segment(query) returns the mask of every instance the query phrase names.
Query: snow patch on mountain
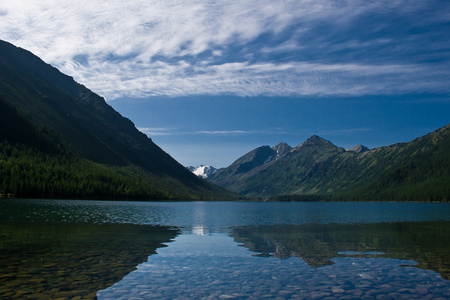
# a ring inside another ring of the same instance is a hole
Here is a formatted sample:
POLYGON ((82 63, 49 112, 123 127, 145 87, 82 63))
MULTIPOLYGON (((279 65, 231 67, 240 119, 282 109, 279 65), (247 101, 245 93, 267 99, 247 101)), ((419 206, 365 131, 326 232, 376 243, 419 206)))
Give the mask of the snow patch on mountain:
POLYGON ((292 149, 292 147, 285 143, 282 142, 278 144, 275 146, 271 148, 275 151, 276 151, 276 155, 275 159, 277 159, 282 156, 288 152, 292 149))
POLYGON ((187 168, 196 175, 205 179, 216 172, 217 170, 217 169, 209 165, 201 165, 197 167, 189 166, 187 168))

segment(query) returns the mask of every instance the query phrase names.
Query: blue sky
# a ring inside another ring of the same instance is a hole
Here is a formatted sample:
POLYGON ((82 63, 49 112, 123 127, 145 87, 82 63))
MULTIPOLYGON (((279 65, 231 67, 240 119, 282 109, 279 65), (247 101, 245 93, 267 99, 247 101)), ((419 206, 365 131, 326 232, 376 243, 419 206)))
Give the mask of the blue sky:
POLYGON ((140 130, 146 133, 163 149, 184 165, 210 164, 216 167, 225 167, 247 152, 261 145, 274 145, 283 141, 295 147, 314 133, 346 149, 360 143, 372 148, 410 140, 448 124, 450 119, 450 1, 416 0, 365 1, 299 0, 247 0, 243 1, 183 0, 166 1, 146 0, 72 1, 50 0, 41 1, 1 0, 0 5, 0 38, 29 50, 105 98, 116 110, 133 121, 140 130))

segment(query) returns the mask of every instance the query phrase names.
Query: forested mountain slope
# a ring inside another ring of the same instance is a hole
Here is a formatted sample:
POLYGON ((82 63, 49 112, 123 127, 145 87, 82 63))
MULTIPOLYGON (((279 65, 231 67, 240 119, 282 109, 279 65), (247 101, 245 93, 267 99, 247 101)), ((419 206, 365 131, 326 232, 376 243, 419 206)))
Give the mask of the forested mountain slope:
POLYGON ((277 197, 277 199, 322 199, 350 200, 449 201, 450 194, 450 124, 431 133, 407 143, 401 143, 364 151, 347 151, 315 135, 277 159, 263 163, 248 164, 249 158, 256 157, 255 153, 262 153, 264 147, 256 149, 245 155, 227 168, 221 169, 207 179, 213 182, 243 195, 266 197, 277 197), (320 195, 317 197, 308 197, 304 195, 320 195))
MULTIPOLYGON (((76 82, 70 77, 63 74, 28 51, 19 48, 0 40, 0 96, 1 120, 0 139, 3 155, 0 161, 1 165, 0 193, 7 193, 19 195, 26 190, 28 179, 11 175, 15 172, 10 166, 17 168, 17 161, 12 164, 10 150, 23 160, 29 160, 28 168, 45 168, 32 176, 45 172, 46 164, 42 159, 53 161, 63 172, 75 191, 66 193, 61 188, 58 197, 77 197, 84 193, 83 188, 75 178, 82 177, 94 170, 97 175, 89 175, 97 178, 86 182, 100 182, 93 192, 85 197, 93 196, 102 198, 111 196, 101 189, 102 183, 110 187, 111 176, 117 179, 116 186, 124 186, 123 192, 118 191, 117 197, 127 197, 127 185, 131 190, 130 182, 139 186, 138 190, 147 191, 142 193, 143 197, 155 195, 159 199, 211 199, 226 198, 231 195, 222 189, 195 176, 156 145, 144 134, 137 130, 131 121, 123 117, 110 106, 102 98, 76 82), (87 173, 74 170, 81 166, 87 173), (14 177, 16 182, 4 182, 14 177), (71 161, 77 165, 71 167, 71 161)), ((59 182, 58 176, 43 175, 32 180, 46 181, 47 185, 54 186, 59 182)), ((58 196, 49 194, 47 190, 24 194, 37 197, 58 196)), ((28 170, 22 174, 32 172, 28 170)))

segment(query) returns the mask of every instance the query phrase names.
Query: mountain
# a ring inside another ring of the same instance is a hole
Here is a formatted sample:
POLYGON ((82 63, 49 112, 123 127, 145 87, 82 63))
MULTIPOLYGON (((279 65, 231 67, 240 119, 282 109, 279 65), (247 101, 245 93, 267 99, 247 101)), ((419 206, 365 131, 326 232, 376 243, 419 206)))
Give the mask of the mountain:
POLYGON ((365 152, 370 150, 370 149, 362 145, 357 145, 349 149, 346 149, 346 151, 350 151, 354 152, 359 153, 365 152))
POLYGON ((450 124, 431 133, 407 143, 401 143, 369 150, 362 146, 358 146, 347 151, 316 135, 312 136, 304 142, 274 160, 269 160, 271 147, 265 146, 256 149, 241 157, 228 167, 218 171, 207 179, 241 195, 264 197, 279 197, 276 199, 294 199, 375 200, 448 201, 450 197, 450 141, 450 124))
POLYGON ((0 187, 0 193, 41 197, 56 196, 52 191, 58 190, 60 197, 78 196, 108 198, 112 193, 123 198, 134 194, 129 191, 139 190, 142 197, 154 196, 159 199, 220 199, 231 196, 222 189, 195 176, 155 144, 144 134, 140 132, 130 120, 123 117, 110 106, 102 98, 29 52, 6 42, 0 40, 0 97, 1 119, 0 140, 3 153, 1 171, 5 175, 0 187), (19 157, 29 169, 25 172, 21 169, 16 170, 19 157), (61 187, 56 187, 64 183, 73 190, 65 192, 61 187), (81 174, 94 177, 90 180, 80 179, 81 174), (58 168, 62 173, 61 177, 51 172, 58 168), (54 164, 54 169, 44 163, 43 159, 54 164), (87 184, 81 192, 81 181, 87 184), (117 190, 106 193, 106 187, 117 190), (15 180, 11 179, 13 174, 19 174, 15 180), (30 179, 26 172, 35 174, 30 179), (110 186, 113 181, 117 186, 110 186), (18 153, 16 157, 10 153, 18 153))
POLYGON ((201 165, 197 167, 190 166, 188 167, 187 168, 196 175, 200 177, 205 179, 216 172, 217 170, 217 169, 209 165, 201 165))
POLYGON ((271 148, 271 149, 275 151, 276 153, 275 159, 277 159, 282 156, 286 153, 290 151, 292 148, 292 147, 285 143, 280 143, 275 146, 271 148))
POLYGON ((226 168, 219 169, 215 173, 208 177, 208 180, 226 188, 242 194, 257 195, 252 193, 247 193, 236 186, 240 185, 240 177, 245 178, 247 174, 251 176, 253 170, 259 170, 259 168, 273 161, 275 161, 284 155, 292 149, 287 143, 280 143, 273 147, 263 146, 258 148, 246 154, 234 162, 233 164, 226 168))

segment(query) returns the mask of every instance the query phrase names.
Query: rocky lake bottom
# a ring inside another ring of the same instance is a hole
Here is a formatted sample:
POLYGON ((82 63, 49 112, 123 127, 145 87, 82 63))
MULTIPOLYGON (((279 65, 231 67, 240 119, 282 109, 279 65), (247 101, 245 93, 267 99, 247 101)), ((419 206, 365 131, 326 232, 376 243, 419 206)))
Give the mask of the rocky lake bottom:
POLYGON ((222 202, 184 202, 180 203, 136 202, 22 200, 0 199, 0 299, 279 299, 450 299, 450 204, 389 203, 256 203, 222 202))

